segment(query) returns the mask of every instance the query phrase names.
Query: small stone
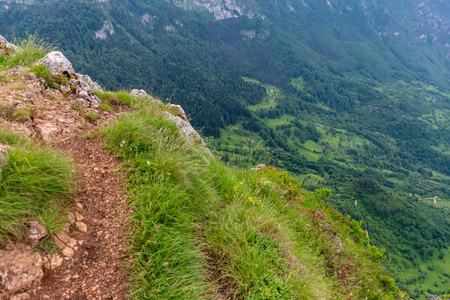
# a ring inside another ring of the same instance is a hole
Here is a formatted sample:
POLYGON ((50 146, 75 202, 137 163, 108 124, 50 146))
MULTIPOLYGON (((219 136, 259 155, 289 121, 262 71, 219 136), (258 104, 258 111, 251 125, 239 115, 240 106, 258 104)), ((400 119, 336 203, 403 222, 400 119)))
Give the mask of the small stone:
POLYGON ((62 254, 67 257, 70 258, 72 258, 74 254, 74 250, 69 247, 65 247, 62 251, 62 254))
POLYGON ((55 235, 54 240, 57 245, 60 249, 62 249, 68 245, 70 241, 71 238, 70 237, 67 233, 63 232, 60 232, 55 235))
POLYGON ((71 92, 71 88, 70 85, 62 85, 61 83, 60 88, 61 92, 66 93, 67 93, 71 92))
POLYGON ((38 221, 30 221, 30 226, 27 230, 27 236, 33 245, 37 245, 41 239, 48 235, 48 232, 45 227, 41 225, 38 221))
POLYGON ((73 238, 70 238, 69 243, 67 244, 70 248, 74 248, 77 244, 77 240, 73 238))
POLYGON ((87 232, 87 225, 85 223, 81 222, 76 222, 76 225, 80 231, 85 232, 87 232))
POLYGON ((62 266, 63 262, 63 258, 58 254, 56 253, 52 255, 50 262, 50 266, 52 270, 54 270, 62 266))
POLYGON ((42 257, 43 263, 43 265, 46 270, 50 270, 51 268, 50 264, 50 260, 49 257, 45 256, 42 257))
POLYGON ((91 291, 94 292, 97 290, 97 286, 95 286, 91 288, 91 291))
POLYGON ((77 213, 75 214, 76 216, 76 220, 78 221, 82 221, 84 218, 81 214, 77 213))
POLYGON ((68 216, 70 224, 73 224, 71 225, 75 224, 76 220, 76 218, 75 214, 71 212, 71 213, 68 214, 68 216))
POLYGON ((52 135, 56 134, 59 130, 56 124, 49 122, 45 122, 35 126, 42 139, 47 142, 50 141, 52 135))

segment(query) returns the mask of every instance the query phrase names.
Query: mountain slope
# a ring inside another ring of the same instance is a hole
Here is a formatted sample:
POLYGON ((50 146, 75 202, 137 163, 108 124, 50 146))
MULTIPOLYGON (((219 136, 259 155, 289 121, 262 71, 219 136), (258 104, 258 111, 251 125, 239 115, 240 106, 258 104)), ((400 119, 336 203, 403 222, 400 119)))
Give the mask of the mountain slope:
MULTIPOLYGON (((270 147, 271 156, 258 149, 252 150, 269 162, 291 172, 310 190, 331 186, 335 192, 330 201, 336 208, 364 221, 374 244, 388 248, 388 259, 386 264, 399 280, 401 273, 411 269, 422 273, 408 279, 408 291, 417 295, 421 290, 446 288, 444 271, 426 271, 426 266, 416 267, 445 252, 450 240, 448 207, 450 154, 447 149, 450 145, 448 57, 448 4, 443 1, 312 1, 168 1, 46 2, 34 1, 32 6, 8 3, 8 8, 0 13, 0 27, 12 37, 36 31, 58 45, 79 68, 110 88, 142 87, 161 97, 184 106, 194 125, 208 136, 213 135, 215 148, 226 160, 239 162, 248 158, 245 138, 270 147), (440 281, 421 283, 423 271, 441 277, 440 281), (360 187, 359 179, 372 179, 377 192, 360 187)), ((435 260, 445 270, 444 260, 435 260)))
POLYGON ((254 169, 230 167, 214 157, 187 120, 180 106, 164 103, 140 90, 118 93, 94 90, 94 85, 88 77, 74 72, 70 62, 59 52, 51 52, 36 64, 45 49, 36 50, 35 39, 29 39, 34 43, 20 43, 24 47, 2 52, 0 59, 0 99, 1 117, 0 140, 10 146, 2 146, 1 211, 0 233, 3 240, 0 246, 0 291, 2 299, 33 298, 75 298, 188 299, 395 299, 409 299, 397 287, 380 262, 384 259, 383 250, 371 245, 360 223, 345 217, 323 202, 332 191, 318 188, 314 193, 303 190, 298 181, 279 169, 261 165, 254 169), (77 203, 69 203, 44 221, 45 226, 52 229, 51 235, 42 240, 23 236, 31 217, 42 218, 46 210, 70 195, 77 203), (45 150, 17 160, 40 143, 47 144, 45 150), (13 212, 18 198, 24 203, 19 214, 13 212), (71 177, 71 169, 76 169, 79 178, 71 177), (116 171, 121 160, 123 172, 116 171), (3 220, 8 218, 14 222, 6 224, 3 220), (9 259, 19 252, 19 259, 9 259), (67 154, 71 159, 64 157, 56 151, 67 154), (27 202, 39 204, 39 209, 27 202))

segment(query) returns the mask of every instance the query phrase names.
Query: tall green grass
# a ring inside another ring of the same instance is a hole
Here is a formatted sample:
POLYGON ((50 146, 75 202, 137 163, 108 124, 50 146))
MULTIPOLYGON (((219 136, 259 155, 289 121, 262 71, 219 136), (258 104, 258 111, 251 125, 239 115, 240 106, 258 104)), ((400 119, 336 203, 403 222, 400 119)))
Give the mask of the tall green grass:
POLYGON ((366 245, 368 240, 357 222, 350 221, 325 205, 323 198, 329 196, 330 190, 319 190, 314 194, 304 192, 297 181, 272 167, 258 172, 228 166, 207 154, 202 145, 186 141, 173 123, 166 121, 163 116, 164 106, 144 99, 130 102, 135 111, 121 115, 118 120, 103 130, 102 134, 111 150, 124 158, 124 166, 130 173, 128 189, 135 212, 133 218, 132 251, 136 254, 133 261, 131 299, 366 299, 394 299, 399 293, 379 262, 379 250, 366 245), (340 236, 344 249, 339 251, 333 231, 340 236), (315 209, 324 213, 323 219, 317 219, 314 214, 315 209))
POLYGON ((38 219, 50 233, 60 230, 64 224, 64 219, 60 217, 63 209, 74 187, 74 177, 72 171, 72 166, 68 159, 52 150, 41 146, 37 146, 23 137, 0 130, 0 142, 10 146, 8 153, 9 158, 4 166, 1 174, 0 191, 0 242, 13 238, 20 238, 28 221, 38 219))
POLYGON ((30 67, 38 60, 44 57, 46 54, 54 49, 47 41, 38 38, 37 35, 30 35, 28 39, 18 40, 14 40, 13 44, 22 48, 18 51, 10 54, 9 56, 5 57, 4 56, 0 57, 0 71, 8 70, 17 66, 30 67))

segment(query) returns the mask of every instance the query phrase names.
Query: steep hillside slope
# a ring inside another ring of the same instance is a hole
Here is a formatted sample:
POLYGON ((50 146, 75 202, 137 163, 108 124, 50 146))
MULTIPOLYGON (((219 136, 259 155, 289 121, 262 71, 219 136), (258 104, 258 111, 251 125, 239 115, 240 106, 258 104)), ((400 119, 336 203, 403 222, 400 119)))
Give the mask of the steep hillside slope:
POLYGON ((92 89, 97 86, 85 76, 75 73, 69 61, 59 52, 51 52, 35 65, 45 49, 31 39, 31 44, 21 43, 22 49, 3 43, 0 63, 1 120, 0 139, 8 147, 2 147, 1 212, 10 211, 18 200, 32 203, 41 198, 50 197, 53 201, 43 200, 39 211, 33 205, 21 207, 22 212, 1 214, 0 218, 12 220, 6 232, 4 221, 0 223, 2 241, 0 253, 0 297, 7 299, 41 299, 79 298, 124 299, 127 292, 132 299, 366 299, 406 299, 382 265, 383 251, 371 245, 360 223, 345 217, 324 203, 332 191, 318 188, 314 193, 304 191, 295 179, 275 167, 261 165, 251 170, 229 167, 214 157, 187 121, 181 107, 163 103, 141 91, 110 93, 92 89), (28 184, 14 192, 18 196, 11 197, 11 184, 17 171, 26 170, 17 158, 40 144, 44 150, 33 161, 26 157, 28 168, 39 167, 21 179, 28 184), (50 236, 23 236, 32 217, 42 221, 50 236), (78 167, 77 189, 69 189, 75 182, 71 175, 71 163, 78 167), (126 185, 126 197, 133 210, 128 209, 119 183, 126 185), (72 196, 77 203, 60 204, 62 197, 72 196), (50 218, 46 214, 55 203, 61 206, 50 218), (60 195, 43 190, 49 187, 62 189, 60 195), (123 162, 121 175, 117 174, 118 156, 123 162), (55 153, 53 161, 48 161, 46 153, 55 153), (124 252, 125 241, 130 244, 129 250, 124 252), (66 153, 68 160, 55 152, 66 153), (100 148, 103 143, 111 152, 100 148), (34 181, 27 180, 33 174, 34 181), (23 259, 12 260, 16 256, 23 259))
POLYGON ((385 265, 411 295, 418 297, 423 290, 440 291, 448 287, 446 276, 448 248, 450 241, 450 180, 448 176, 450 165, 450 120, 448 1, 433 0, 415 1, 352 0, 254 1, 250 0, 116 1, 35 1, 1 1, 0 26, 10 38, 37 32, 62 49, 76 67, 111 89, 138 87, 185 107, 193 125, 207 136, 214 136, 213 149, 223 160, 238 164, 247 159, 261 160, 289 171, 310 191, 326 187, 336 192, 327 202, 341 212, 362 221, 374 244, 387 249, 385 265))

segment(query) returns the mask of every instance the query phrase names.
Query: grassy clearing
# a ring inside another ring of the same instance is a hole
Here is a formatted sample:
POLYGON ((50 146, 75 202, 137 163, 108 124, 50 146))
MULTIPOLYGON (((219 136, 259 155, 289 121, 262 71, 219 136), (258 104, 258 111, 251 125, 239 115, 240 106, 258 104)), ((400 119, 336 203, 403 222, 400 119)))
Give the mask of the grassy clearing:
POLYGON ((305 84, 304 83, 304 79, 301 77, 297 77, 299 78, 295 78, 291 79, 291 85, 295 87, 298 90, 303 91, 304 89, 305 84))
POLYGON ((135 255, 131 272, 133 276, 131 299, 210 299, 225 298, 248 299, 369 299, 393 299, 399 292, 379 262, 383 255, 377 248, 366 245, 368 239, 358 223, 347 219, 324 204, 323 199, 329 195, 329 190, 320 190, 313 194, 304 192, 297 181, 273 168, 264 169, 259 172, 230 167, 208 155, 200 144, 185 141, 174 124, 163 119, 164 106, 144 99, 130 102, 135 111, 120 115, 118 120, 103 130, 102 134, 111 150, 124 158, 124 165, 131 174, 128 189, 135 213, 132 219, 135 229, 131 237, 135 255), (343 250, 339 249, 335 234, 341 238, 343 250), (314 214, 317 210, 324 214, 320 218, 314 214))
POLYGON ((52 150, 34 145, 29 141, 19 136, 0 130, 0 142, 10 146, 8 152, 9 158, 4 166, 1 174, 0 195, 0 243, 13 237, 20 239, 27 222, 35 219, 40 220, 43 225, 51 234, 61 229, 65 222, 64 218, 61 218, 62 212, 74 187, 74 178, 71 164, 66 158, 52 150))
POLYGON ((262 84, 262 83, 256 80, 244 77, 243 78, 244 81, 256 84, 263 86, 266 90, 267 96, 263 98, 261 102, 257 104, 247 106, 247 108, 253 111, 255 111, 259 109, 266 109, 275 108, 279 100, 283 99, 285 97, 283 93, 276 87, 271 85, 266 84, 262 84))

